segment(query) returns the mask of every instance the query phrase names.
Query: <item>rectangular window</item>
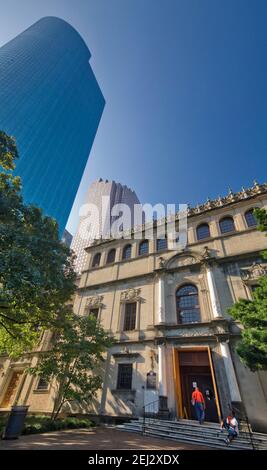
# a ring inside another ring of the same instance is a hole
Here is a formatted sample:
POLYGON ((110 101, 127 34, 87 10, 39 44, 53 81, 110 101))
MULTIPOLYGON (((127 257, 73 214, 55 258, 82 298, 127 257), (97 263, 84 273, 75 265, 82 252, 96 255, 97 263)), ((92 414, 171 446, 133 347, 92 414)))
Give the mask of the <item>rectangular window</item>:
POLYGON ((47 390, 49 385, 47 381, 44 378, 40 377, 38 382, 37 389, 38 391, 47 390))
POLYGON ((117 389, 121 389, 130 390, 132 387, 132 364, 119 364, 118 367, 118 372, 117 389))
POLYGON ((168 246, 167 239, 165 238, 161 238, 163 239, 157 239, 157 251, 166 250, 168 246))
POLYGON ((97 321, 98 318, 98 313, 99 309, 97 308, 91 308, 93 309, 89 309, 89 315, 93 316, 97 321))
POLYGON ((136 302, 132 303, 126 303, 125 306, 124 325, 124 331, 127 331, 134 330, 136 326, 136 302))

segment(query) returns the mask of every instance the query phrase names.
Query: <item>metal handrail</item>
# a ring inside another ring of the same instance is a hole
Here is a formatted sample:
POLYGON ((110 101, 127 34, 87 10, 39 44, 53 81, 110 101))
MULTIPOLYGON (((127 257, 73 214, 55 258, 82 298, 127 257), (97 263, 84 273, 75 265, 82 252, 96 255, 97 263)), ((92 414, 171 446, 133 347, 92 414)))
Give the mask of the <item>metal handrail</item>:
POLYGON ((143 407, 144 410, 147 406, 153 405, 151 404, 158 403, 159 402, 159 398, 157 398, 157 399, 145 404, 143 407))
POLYGON ((146 416, 146 408, 149 407, 149 409, 148 413, 152 414, 152 415, 156 416, 157 413, 159 409, 159 398, 155 400, 152 400, 154 401, 148 403, 143 406, 143 434, 145 434, 146 422, 147 419, 151 419, 150 417, 146 416), (156 405, 157 403, 157 407, 156 409, 156 405), (157 412, 156 411, 157 409, 157 412))

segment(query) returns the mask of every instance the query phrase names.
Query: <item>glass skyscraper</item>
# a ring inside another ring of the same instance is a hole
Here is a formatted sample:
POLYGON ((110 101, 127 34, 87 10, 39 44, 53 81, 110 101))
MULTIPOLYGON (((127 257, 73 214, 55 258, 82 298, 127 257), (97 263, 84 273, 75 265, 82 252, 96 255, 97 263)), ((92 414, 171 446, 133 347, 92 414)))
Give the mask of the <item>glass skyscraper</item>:
POLYGON ((44 17, 12 40, 0 48, 0 129, 15 137, 20 156, 16 166, 16 173, 22 177, 23 193, 26 202, 36 204, 42 208, 46 214, 57 218, 61 235, 64 229, 94 140, 104 107, 105 101, 89 63, 90 53, 84 41, 73 27, 61 19, 54 17, 44 17))

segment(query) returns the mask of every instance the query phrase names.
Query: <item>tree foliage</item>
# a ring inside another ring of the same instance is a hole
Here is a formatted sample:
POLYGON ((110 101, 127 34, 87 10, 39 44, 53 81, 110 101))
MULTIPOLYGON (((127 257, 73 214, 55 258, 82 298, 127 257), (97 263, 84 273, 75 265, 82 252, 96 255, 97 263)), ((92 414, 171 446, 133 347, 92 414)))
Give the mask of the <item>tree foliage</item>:
POLYGON ((102 377, 99 372, 103 361, 103 354, 112 344, 112 340, 100 325, 98 321, 91 315, 79 316, 73 314, 65 324, 64 329, 60 330, 53 342, 50 350, 43 352, 36 367, 29 369, 29 373, 40 376, 49 382, 55 381, 57 385, 57 391, 52 415, 52 419, 56 419, 65 402, 74 402, 80 405, 89 401, 95 396, 96 392, 102 386, 102 377))
MULTIPOLYGON (((265 209, 256 208, 254 211, 255 216, 258 222, 258 229, 263 232, 266 232, 267 230, 267 213, 265 209)), ((266 257, 267 253, 267 251, 264 252, 264 257, 266 257)))
MULTIPOLYGON (((258 286, 252 293, 252 300, 242 299, 233 305, 229 310, 230 315, 235 319, 241 322, 244 328, 242 331, 242 339, 238 344, 236 349, 242 361, 253 371, 267 369, 267 276, 265 275, 259 279, 258 286)), ((258 229, 262 231, 267 231, 267 212, 263 209, 255 209, 255 215, 259 224, 258 229)), ((263 258, 267 259, 267 250, 262 253, 263 258)))
POLYGON ((75 291, 75 276, 71 251, 59 240, 57 222, 52 218, 44 215, 41 209, 24 203, 21 191, 21 179, 13 174, 18 153, 15 140, 0 130, 0 260, 0 352, 6 352, 11 356, 17 356, 32 347, 38 339, 41 331, 53 327, 58 328, 64 324, 64 319, 70 314, 66 303, 75 291))

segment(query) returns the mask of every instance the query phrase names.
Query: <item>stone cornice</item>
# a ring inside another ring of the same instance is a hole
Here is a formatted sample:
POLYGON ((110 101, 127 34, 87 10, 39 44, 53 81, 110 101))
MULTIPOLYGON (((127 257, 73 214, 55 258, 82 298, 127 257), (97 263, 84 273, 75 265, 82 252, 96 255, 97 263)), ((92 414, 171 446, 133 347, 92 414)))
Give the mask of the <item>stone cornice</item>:
MULTIPOLYGON (((110 268, 112 266, 118 266, 125 262, 129 263, 133 263, 141 258, 160 257, 157 259, 161 260, 159 268, 154 268, 158 271, 165 269, 164 267, 164 259, 162 255, 168 255, 172 250, 167 249, 160 252, 154 251, 143 256, 138 256, 125 260, 120 260, 108 265, 94 267, 94 268, 85 269, 81 274, 84 274, 110 268)), ((188 253, 192 248, 201 247, 205 248, 205 246, 208 243, 227 238, 240 236, 247 235, 245 234, 253 231, 258 232, 257 227, 251 227, 247 229, 215 236, 205 240, 198 240, 197 242, 191 243, 187 246, 186 250, 178 253, 174 251, 175 254, 180 254, 180 255, 188 253)), ((236 256, 235 254, 231 256, 236 256)), ((266 247, 267 250, 267 244, 266 247)))
POLYGON ((150 278, 153 280, 155 276, 155 274, 152 270, 151 272, 143 274, 131 276, 126 278, 110 280, 105 282, 101 281, 100 283, 96 284, 92 284, 77 288, 77 292, 79 292, 93 289, 96 290, 101 289, 104 285, 105 287, 112 286, 113 286, 117 284, 119 285, 121 284, 125 286, 125 284, 129 282, 138 281, 141 279, 145 279, 150 278))
POLYGON ((248 259, 253 256, 256 256, 261 257, 261 254, 263 250, 261 249, 262 250, 257 250, 250 252, 246 252, 240 253, 237 255, 230 255, 219 258, 216 258, 216 261, 218 265, 222 265, 231 262, 235 262, 239 260, 243 260, 248 259))
MULTIPOLYGON (((142 273, 138 275, 111 280, 104 282, 102 281, 97 284, 92 284, 77 288, 77 292, 82 292, 88 290, 94 289, 96 290, 100 289, 104 286, 106 287, 128 283, 129 282, 138 281, 141 279, 149 279, 153 280, 157 275, 165 273, 171 273, 175 272, 180 271, 190 266, 195 266, 200 268, 203 264, 205 260, 199 260, 191 265, 179 266, 171 268, 156 268, 152 271, 148 273, 142 273)), ((220 258, 216 258, 212 257, 210 260, 214 263, 216 263, 221 266, 230 262, 236 262, 239 260, 243 260, 252 256, 260 256, 262 250, 258 250, 251 252, 245 252, 234 255, 225 256, 220 258)))
POLYGON ((135 359, 141 356, 141 354, 140 353, 122 352, 120 353, 112 353, 111 355, 115 358, 134 359, 135 359))
MULTIPOLYGON (((222 317, 222 318, 214 320, 207 322, 203 322, 183 324, 163 324, 155 325, 155 329, 158 333, 159 339, 163 337, 167 339, 172 338, 180 339, 191 338, 217 338, 218 340, 227 338, 228 340, 230 334, 229 327, 229 323, 226 318, 222 317)), ((157 339, 157 336, 154 338, 157 339)))
MULTIPOLYGON (((240 230, 236 230, 236 231, 223 234, 219 234, 206 239, 194 241, 186 246, 190 248, 195 248, 199 246, 204 246, 211 242, 228 238, 246 235, 247 233, 254 232, 258 232, 257 227, 250 227, 240 230)), ((137 256, 126 260, 120 260, 110 264, 87 269, 82 271, 82 274, 93 271, 98 270, 104 269, 112 266, 119 265, 126 262, 130 263, 143 258, 147 258, 151 256, 159 256, 159 260, 162 256, 176 250, 171 250, 167 248, 165 250, 157 251, 150 252, 146 254, 141 256, 137 256)), ((141 242, 143 240, 129 240, 129 242, 137 241, 141 242)), ((110 242, 114 242, 115 240, 111 238, 110 242)), ((101 242, 98 246, 102 246, 101 242)))

